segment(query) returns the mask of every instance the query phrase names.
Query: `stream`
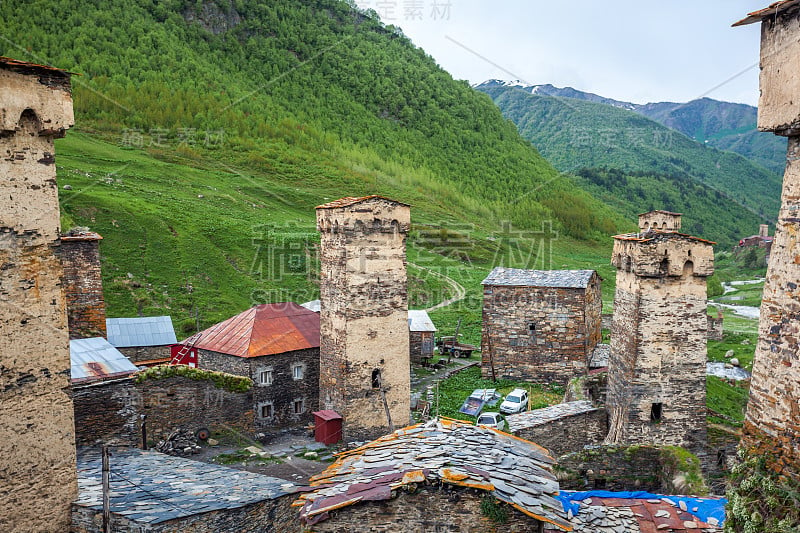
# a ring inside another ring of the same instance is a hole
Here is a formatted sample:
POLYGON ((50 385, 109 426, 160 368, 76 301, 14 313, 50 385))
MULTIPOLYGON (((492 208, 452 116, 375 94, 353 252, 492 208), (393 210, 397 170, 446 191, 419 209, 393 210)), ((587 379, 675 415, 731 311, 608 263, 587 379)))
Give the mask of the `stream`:
MULTIPOLYGON (((713 300, 709 303, 719 308, 729 309, 734 312, 734 314, 751 319, 759 319, 760 308, 758 307, 738 305, 719 302, 715 300, 713 300)), ((738 287, 761 283, 765 281, 762 277, 761 279, 724 282, 722 284, 724 292, 723 295, 727 295, 734 292, 739 291, 738 287)))

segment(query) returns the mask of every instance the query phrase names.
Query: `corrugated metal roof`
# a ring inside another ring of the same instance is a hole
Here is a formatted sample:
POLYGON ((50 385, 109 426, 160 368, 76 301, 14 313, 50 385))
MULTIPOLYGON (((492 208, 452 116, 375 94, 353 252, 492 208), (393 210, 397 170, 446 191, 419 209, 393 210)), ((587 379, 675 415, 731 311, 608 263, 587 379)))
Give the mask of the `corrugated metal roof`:
POLYGON ((409 310, 408 312, 409 330, 415 332, 433 332, 438 331, 426 311, 422 310, 409 310))
POLYGON ((316 209, 330 209, 346 207, 371 199, 381 199, 398 205, 407 206, 410 205, 395 200, 378 195, 368 195, 370 196, 356 197, 346 197, 324 204, 317 206, 316 209))
POLYGON ((258 305, 203 331, 195 346, 201 349, 242 357, 254 357, 284 353, 304 349, 320 347, 320 315, 295 303, 275 303, 258 305))
POLYGON ((782 12, 799 3, 800 3, 800 0, 782 0, 771 4, 765 8, 748 14, 748 16, 732 25, 735 27, 751 24, 762 21, 765 18, 772 16, 776 16, 782 12))
POLYGON ((72 382, 83 382, 107 379, 127 376, 138 371, 136 366, 105 339, 99 338, 76 339, 70 341, 71 378, 72 382))
MULTIPOLYGON (((554 498, 559 492, 558 482, 552 472, 554 461, 547 450, 533 443, 493 429, 447 419, 434 419, 429 422, 403 428, 354 450, 341 453, 336 461, 322 473, 309 479, 313 490, 302 495, 293 505, 301 507, 300 519, 309 526, 327 518, 330 511, 337 509, 344 513, 346 507, 368 500, 391 500, 395 488, 428 481, 482 490, 531 517, 555 525, 562 531, 571 531, 572 527, 567 520, 561 503, 554 498)), ((444 517, 448 509, 441 509, 444 517)))
POLYGON ((170 315, 156 317, 114 318, 107 318, 106 323, 108 340, 114 347, 137 347, 160 346, 176 344, 177 340, 170 315))
POLYGON ((595 272, 594 270, 529 270, 510 268, 496 267, 482 283, 484 285, 515 286, 547 287, 560 288, 586 288, 595 272))

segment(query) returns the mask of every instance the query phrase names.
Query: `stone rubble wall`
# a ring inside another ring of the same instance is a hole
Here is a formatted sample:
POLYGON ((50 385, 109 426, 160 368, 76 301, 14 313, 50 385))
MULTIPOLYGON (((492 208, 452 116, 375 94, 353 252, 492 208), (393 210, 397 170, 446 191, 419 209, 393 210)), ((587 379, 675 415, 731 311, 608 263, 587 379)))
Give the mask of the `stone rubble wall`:
POLYGON ((161 359, 171 359, 171 348, 168 344, 161 346, 133 347, 123 347, 117 348, 120 352, 131 360, 135 364, 136 364, 142 361, 149 361, 161 359))
POLYGON ((105 444, 138 446, 140 442, 139 416, 141 409, 140 397, 131 378, 82 385, 73 385, 72 390, 74 409, 77 446, 101 445, 105 444))
POLYGON ((70 506, 77 494, 74 423, 72 402, 69 396, 70 360, 65 297, 62 284, 63 268, 55 252, 59 245, 60 221, 53 140, 73 124, 69 75, 35 68, 10 68, 3 66, 0 70, 0 273, 0 424, 0 531, 67 531, 70 523, 70 506))
POLYGON ((758 130, 763 131, 771 131, 779 135, 789 136, 800 134, 800 99, 797 98, 800 88, 796 74, 800 69, 800 41, 797 30, 797 13, 790 10, 775 17, 770 17, 762 22, 760 62, 760 95, 758 107, 758 130))
POLYGON ((99 246, 99 237, 62 237, 59 253, 64 269, 64 284, 67 301, 68 322, 70 338, 74 339, 98 337, 106 337, 106 312, 103 291, 99 246))
POLYGON ((603 409, 596 409, 589 412, 565 416, 543 424, 519 430, 514 435, 537 444, 549 450, 554 457, 556 457, 583 449, 585 445, 598 445, 602 443, 608 432, 608 413, 603 409))

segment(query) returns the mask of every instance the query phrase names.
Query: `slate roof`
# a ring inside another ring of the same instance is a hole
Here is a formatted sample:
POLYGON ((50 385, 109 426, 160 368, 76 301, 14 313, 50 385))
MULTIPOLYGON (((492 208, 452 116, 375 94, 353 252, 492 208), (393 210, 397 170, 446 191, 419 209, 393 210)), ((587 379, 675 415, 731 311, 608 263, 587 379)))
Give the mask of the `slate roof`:
POLYGON ((765 8, 748 14, 748 16, 732 25, 735 27, 751 24, 762 21, 765 17, 775 16, 795 5, 800 4, 800 0, 782 0, 771 4, 765 8))
POLYGON ((592 412, 597 410, 590 401, 573 401, 533 410, 517 414, 507 416, 506 420, 509 426, 509 432, 514 433, 521 430, 549 423, 555 420, 570 416, 592 412))
POLYGON ((170 316, 159 316, 155 317, 115 318, 107 318, 106 323, 108 340, 114 347, 137 347, 160 346, 176 344, 177 340, 171 318, 170 316))
POLYGON ((433 332, 438 331, 426 311, 422 310, 408 310, 409 331, 416 332, 433 332))
POLYGON ((42 70, 68 74, 74 74, 74 73, 61 69, 49 66, 32 63, 3 56, 0 56, 0 66, 16 70, 42 70))
POLYGON ((311 478, 312 491, 303 494, 293 505, 301 507, 301 520, 310 525, 328 518, 328 512, 366 501, 391 499, 392 489, 413 483, 428 481, 484 490, 526 514, 539 520, 554 524, 559 530, 570 531, 571 527, 565 518, 562 504, 554 498, 558 493, 558 484, 552 472, 553 459, 545 449, 533 443, 496 430, 447 419, 434 419, 426 423, 403 428, 354 450, 342 453, 333 464, 320 474, 311 478))
MULTIPOLYGON (((710 499, 691 499, 683 497, 663 496, 657 499, 652 498, 640 499, 605 497, 594 496, 580 502, 580 511, 570 519, 576 533, 721 533, 723 527, 704 522, 679 506, 679 500, 690 501, 710 501, 710 499)), ((546 532, 559 531, 545 528, 546 532)), ((572 492, 564 490, 565 494, 572 492)), ((713 522, 713 518, 708 519, 713 522)))
POLYGON ((126 377, 138 371, 136 366, 105 339, 99 337, 93 338, 70 340, 71 379, 72 383, 81 383, 97 381, 108 379, 126 377))
POLYGON ((657 210, 652 210, 647 212, 638 214, 639 218, 640 217, 653 213, 657 213, 669 215, 674 216, 682 216, 683 214, 681 213, 673 212, 665 210, 655 209, 657 210))
MULTIPOLYGON (((253 473, 138 449, 112 449, 110 460, 111 512, 123 515, 128 519, 140 525, 157 524, 171 520, 208 512, 242 507, 254 503, 278 498, 294 492, 296 488, 293 484, 284 480, 253 473)), ((78 482, 79 494, 75 505, 91 508, 99 513, 102 509, 101 455, 98 449, 81 449, 78 455, 78 482)))
POLYGON ((680 239, 689 241, 700 242, 712 245, 716 245, 718 243, 687 234, 670 231, 649 230, 645 232, 614 235, 614 239, 626 241, 653 242, 659 242, 674 239, 680 239))
POLYGON ((294 303, 259 304, 203 331, 194 346, 198 348, 245 358, 279 354, 304 349, 320 347, 320 314, 294 303))
POLYGON ((407 204, 378 195, 368 195, 370 196, 356 197, 346 197, 317 206, 316 209, 330 209, 347 207, 372 199, 381 199, 395 204, 409 207, 409 204, 407 204))
POLYGON ((483 285, 502 286, 520 286, 566 288, 586 288, 595 270, 528 270, 511 268, 495 267, 482 283, 483 285))

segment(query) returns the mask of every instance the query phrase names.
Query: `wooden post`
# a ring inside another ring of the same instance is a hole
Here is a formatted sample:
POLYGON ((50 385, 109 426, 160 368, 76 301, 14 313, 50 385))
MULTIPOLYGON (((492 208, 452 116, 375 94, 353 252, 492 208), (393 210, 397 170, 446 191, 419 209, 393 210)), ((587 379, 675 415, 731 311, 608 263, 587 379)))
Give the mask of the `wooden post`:
POLYGON ((107 445, 102 445, 102 503, 103 507, 102 516, 102 529, 103 533, 111 533, 110 520, 110 474, 109 449, 107 445))
POLYGON ((146 425, 147 415, 142 413, 141 418, 141 450, 147 450, 147 429, 146 425))

